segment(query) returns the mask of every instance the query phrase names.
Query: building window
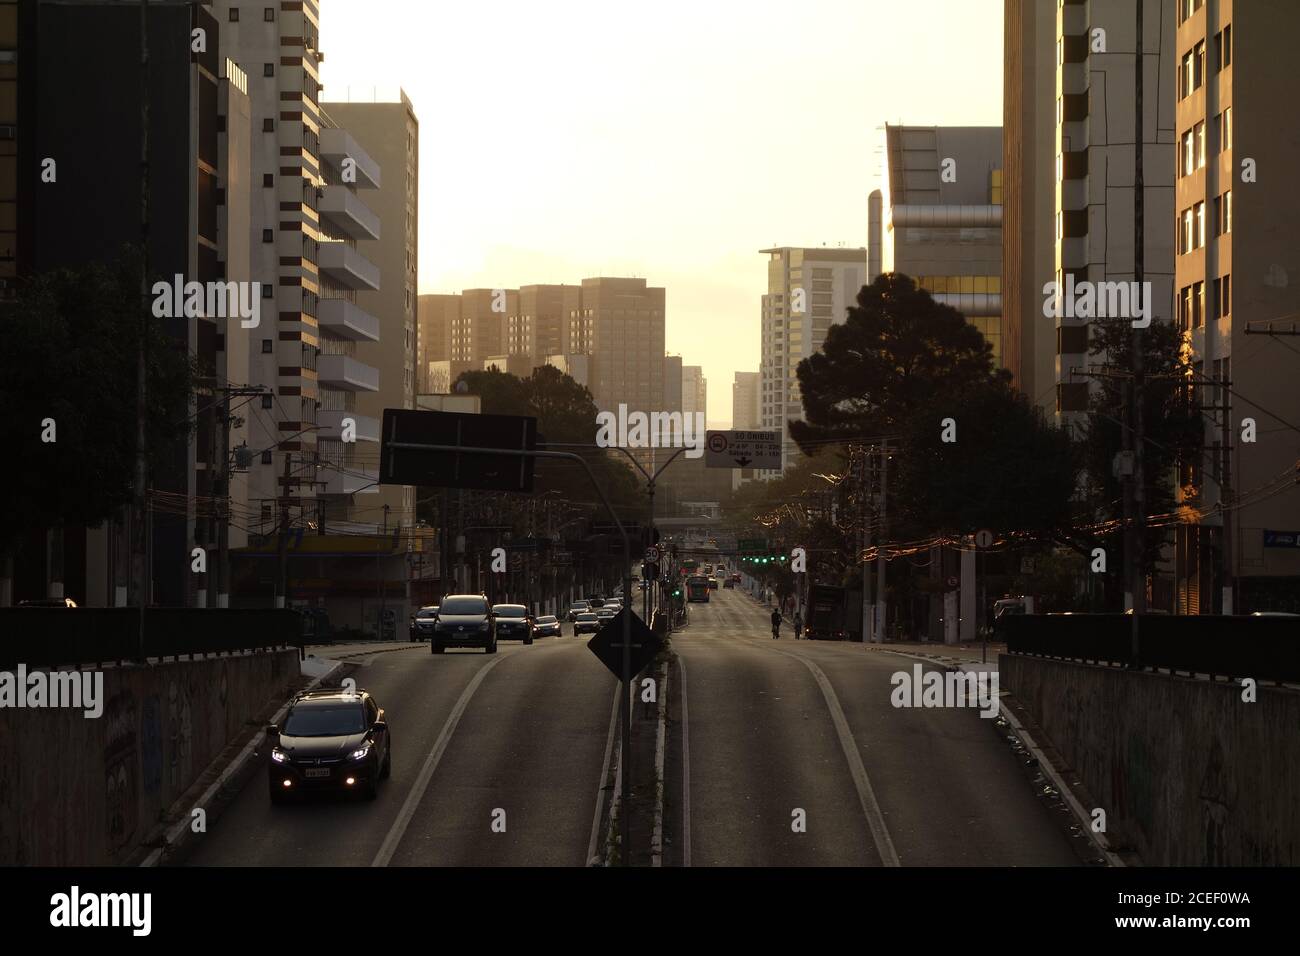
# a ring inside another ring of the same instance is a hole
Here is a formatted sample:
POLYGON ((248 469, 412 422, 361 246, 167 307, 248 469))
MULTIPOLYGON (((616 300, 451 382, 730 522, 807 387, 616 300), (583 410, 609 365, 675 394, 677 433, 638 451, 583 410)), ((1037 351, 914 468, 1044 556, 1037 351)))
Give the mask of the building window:
POLYGON ((263 187, 269 188, 274 186, 274 175, 270 173, 265 173, 263 176, 263 187))
POLYGON ((1192 290, 1192 328, 1199 328, 1203 325, 1205 313, 1205 285, 1203 281, 1194 283, 1192 290))
POLYGON ((1180 169, 1180 175, 1185 176, 1190 175, 1194 168, 1195 147, 1194 142, 1194 130, 1189 130, 1182 136, 1182 161, 1180 169))
POLYGON ((265 243, 269 243, 273 242, 273 229, 262 229, 262 241, 265 243))
POLYGON ((1224 195, 1223 211, 1224 215, 1223 224, 1223 234, 1231 233, 1232 225, 1232 190, 1228 190, 1224 195))
POLYGON ((275 22, 275 9, 272 7, 264 7, 264 22, 275 22))
POLYGON ((1192 310, 1191 299, 1192 290, 1191 286, 1186 286, 1180 290, 1177 303, 1177 318, 1178 326, 1181 331, 1187 331, 1190 326, 1191 308, 1192 310))
POLYGON ((1229 106, 1221 114, 1221 125, 1220 136, 1221 150, 1227 150, 1232 148, 1232 110, 1229 106))
POLYGON ((264 409, 271 409, 273 406, 273 396, 268 394, 261 396, 261 407, 264 409))
POLYGON ((261 350, 263 354, 270 354, 273 350, 273 340, 269 339, 262 339, 262 348, 261 350))
POLYGON ((267 282, 261 284, 261 288, 262 298, 267 299, 271 299, 273 296, 273 287, 272 283, 267 282))
POLYGON ((1221 318, 1231 314, 1231 278, 1229 274, 1215 280, 1214 284, 1215 306, 1215 318, 1221 318))
POLYGON ((263 132, 274 132, 274 118, 266 117, 263 121, 263 132))
POLYGON ((1216 72, 1222 70, 1231 65, 1231 25, 1226 25, 1224 29, 1215 35, 1215 62, 1216 72))
POLYGON ((1201 248, 1205 245, 1206 237, 1205 208, 1205 204, 1203 201, 1195 204, 1194 210, 1195 218, 1195 235, 1196 243, 1194 248, 1201 248))
POLYGON ((1206 161, 1206 143, 1205 139, 1206 129, 1205 122, 1201 121, 1196 124, 1194 128, 1194 134, 1196 154, 1196 168, 1204 168, 1206 161))
POLYGON ((229 12, 229 22, 239 22, 239 8, 232 6, 229 12))
MULTIPOLYGON (((262 451, 261 459, 261 463, 265 465, 269 465, 273 464, 273 453, 269 450, 262 451)), ((270 506, 265 504, 262 506, 263 512, 263 518, 270 518, 270 506)))
POLYGON ((269 62, 264 64, 264 77, 270 77, 274 76, 274 64, 269 62))
POLYGON ((1190 207, 1182 212, 1182 226, 1179 232, 1179 245, 1178 250, 1179 254, 1184 254, 1192 250, 1193 233, 1193 212, 1190 207))

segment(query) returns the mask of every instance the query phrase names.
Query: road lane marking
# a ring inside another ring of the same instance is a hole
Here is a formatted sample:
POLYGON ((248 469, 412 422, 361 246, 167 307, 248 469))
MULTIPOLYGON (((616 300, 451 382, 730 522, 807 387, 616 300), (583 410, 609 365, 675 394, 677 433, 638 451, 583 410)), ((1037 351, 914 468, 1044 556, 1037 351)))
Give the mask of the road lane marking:
POLYGON ((498 654, 477 671, 458 699, 425 761, 399 813, 371 865, 375 867, 388 866, 418 806, 459 722, 473 695, 491 669, 506 658, 498 654))
POLYGON ((769 646, 761 642, 751 642, 760 648, 800 661, 812 674, 822 693, 832 720, 876 848, 884 866, 901 867, 901 862, 886 825, 859 751, 844 713, 829 679, 821 668, 800 654, 769 646))
POLYGON ((592 866, 598 862, 597 853, 600 825, 604 807, 604 799, 617 723, 620 682, 616 682, 604 756, 596 794, 596 804, 587 855, 587 865, 592 866))

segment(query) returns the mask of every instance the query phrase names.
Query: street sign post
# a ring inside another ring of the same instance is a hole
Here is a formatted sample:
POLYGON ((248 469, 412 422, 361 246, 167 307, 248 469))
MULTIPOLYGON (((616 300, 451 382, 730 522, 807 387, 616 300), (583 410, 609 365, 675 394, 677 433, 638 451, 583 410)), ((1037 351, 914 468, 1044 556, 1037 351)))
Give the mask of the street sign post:
POLYGON ((781 437, 778 431, 726 431, 710 430, 706 432, 705 451, 705 466, 713 468, 749 468, 769 470, 779 470, 781 466, 781 437))
POLYGON ((639 674, 658 653, 662 646, 662 640, 626 605, 592 637, 587 646, 615 677, 622 679, 625 649, 630 654, 629 671, 630 679, 639 674))

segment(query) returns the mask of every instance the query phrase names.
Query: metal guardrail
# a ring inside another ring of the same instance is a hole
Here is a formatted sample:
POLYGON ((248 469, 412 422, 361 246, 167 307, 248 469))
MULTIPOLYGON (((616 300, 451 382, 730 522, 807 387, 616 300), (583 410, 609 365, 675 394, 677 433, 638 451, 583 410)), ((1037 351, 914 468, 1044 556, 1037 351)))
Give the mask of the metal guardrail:
POLYGON ((289 609, 215 609, 162 607, 145 609, 142 641, 140 608, 59 608, 19 607, 0 610, 0 668, 11 669, 19 663, 37 667, 77 666, 243 652, 297 647, 301 659, 305 652, 301 614, 289 609))
POLYGON ((1126 666, 1133 669, 1165 669, 1180 672, 1293 683, 1300 682, 1300 618, 1205 615, 1140 615, 1135 643, 1133 632, 1133 616, 1121 614, 1008 615, 998 622, 995 633, 1006 640, 1008 653, 1126 666))

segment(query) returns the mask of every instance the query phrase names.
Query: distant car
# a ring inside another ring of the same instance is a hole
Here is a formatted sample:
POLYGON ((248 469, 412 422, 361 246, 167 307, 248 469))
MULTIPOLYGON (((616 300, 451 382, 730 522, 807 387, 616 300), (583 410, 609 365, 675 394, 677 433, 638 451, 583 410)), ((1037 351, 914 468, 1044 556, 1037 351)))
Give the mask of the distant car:
POLYGON ((52 599, 24 600, 19 602, 17 606, 22 607, 59 608, 77 608, 78 606, 74 600, 70 598, 63 598, 61 599, 52 599))
POLYGON ((584 633, 596 633, 600 628, 603 623, 595 612, 588 611, 578 614, 574 621, 574 637, 584 633))
POLYGON ((589 609, 594 610, 605 604, 605 598, 602 596, 590 596, 586 599, 589 609))
POLYGON ((534 621, 526 606, 515 604, 500 604, 492 606, 492 613, 496 620, 496 634, 498 640, 519 640, 528 645, 533 644, 533 633, 534 621))
POLYGON ((1255 617, 1286 617, 1293 618, 1300 617, 1300 614, 1290 612, 1268 611, 1252 612, 1250 616, 1255 617))
POLYGON ((717 590, 719 586, 718 578, 714 577, 710 577, 708 582, 709 590, 717 590))
POLYGON ((553 636, 557 637, 562 636, 562 629, 561 624, 557 616, 553 615, 546 615, 536 619, 535 636, 539 637, 553 636))
POLYGON ((431 653, 441 654, 449 647, 481 647, 488 654, 497 653, 497 637, 494 615, 485 595, 462 594, 446 596, 440 605, 431 640, 431 653))
POLYGON ((603 606, 595 611, 595 613, 600 626, 616 617, 616 610, 608 606, 603 606))
POLYGON ((300 694, 291 702, 282 725, 270 725, 266 729, 270 750, 268 764, 268 788, 271 801, 278 804, 294 794, 315 790, 336 790, 360 792, 371 800, 377 795, 378 781, 389 777, 391 770, 391 739, 384 710, 379 707, 372 696, 364 690, 321 689, 300 694))
POLYGON ((584 601, 571 603, 566 616, 569 622, 573 622, 579 614, 586 613, 590 610, 589 604, 584 601))
POLYGON ((730 577, 724 579, 722 586, 725 588, 734 589, 736 583, 734 579, 730 577))
POLYGON ((414 641, 423 641, 431 639, 433 635, 438 613, 438 606, 427 606, 419 609, 411 620, 410 639, 414 641))

